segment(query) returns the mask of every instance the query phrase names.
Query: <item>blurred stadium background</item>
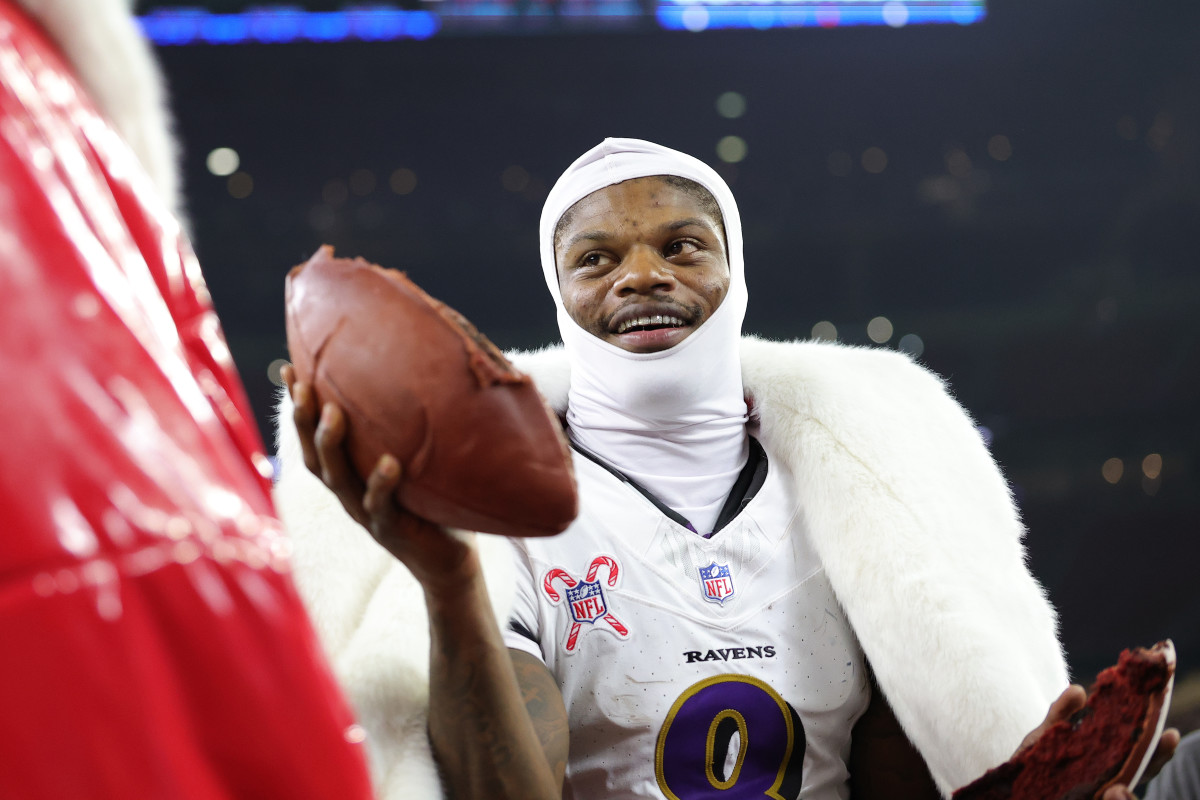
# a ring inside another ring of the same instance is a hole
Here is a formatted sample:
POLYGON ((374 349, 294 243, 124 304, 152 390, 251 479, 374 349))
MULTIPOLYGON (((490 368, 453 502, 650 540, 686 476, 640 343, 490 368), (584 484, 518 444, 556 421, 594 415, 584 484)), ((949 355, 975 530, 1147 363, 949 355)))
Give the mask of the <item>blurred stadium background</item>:
POLYGON ((1133 3, 1112 0, 933 0, 921 2, 727 3, 576 0, 423 1, 366 7, 316 1, 277 6, 228 0, 142 3, 143 24, 159 43, 178 119, 195 245, 266 438, 279 360, 285 358, 283 275, 323 243, 409 273, 424 288, 462 311, 504 348, 530 348, 556 340, 552 309, 539 272, 536 230, 541 201, 556 176, 574 157, 606 135, 646 137, 697 155, 723 171, 743 209, 751 298, 747 330, 776 338, 820 337, 907 350, 944 377, 979 422, 1012 482, 1028 524, 1031 564, 1061 611, 1063 636, 1077 680, 1086 681, 1127 646, 1174 637, 1184 673, 1200 664, 1200 347, 1200 8, 1188 2, 1133 3))

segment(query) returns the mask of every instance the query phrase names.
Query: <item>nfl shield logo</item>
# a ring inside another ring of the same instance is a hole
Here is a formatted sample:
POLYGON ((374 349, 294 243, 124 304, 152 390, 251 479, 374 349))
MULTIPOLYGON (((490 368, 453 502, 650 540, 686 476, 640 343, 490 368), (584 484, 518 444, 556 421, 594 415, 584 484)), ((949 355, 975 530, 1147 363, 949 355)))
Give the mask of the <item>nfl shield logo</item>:
POLYGON ((605 598, 599 580, 587 582, 581 582, 574 586, 566 589, 566 594, 572 617, 575 623, 593 623, 607 613, 605 598))
POLYGON ((735 593, 730 569, 727 564, 718 564, 714 561, 708 566, 700 568, 700 577, 705 599, 711 602, 722 604, 735 593))
POLYGON ((608 609, 606 598, 598 575, 601 568, 607 568, 607 584, 610 589, 616 587, 621 569, 615 558, 607 555, 597 555, 591 561, 582 580, 578 580, 568 571, 557 566, 545 572, 542 582, 542 589, 548 599, 556 605, 565 600, 554 584, 561 583, 565 586, 566 603, 572 620, 563 648, 568 655, 577 652, 580 636, 584 632, 583 623, 589 623, 587 631, 607 630, 623 641, 630 637, 629 629, 608 609))

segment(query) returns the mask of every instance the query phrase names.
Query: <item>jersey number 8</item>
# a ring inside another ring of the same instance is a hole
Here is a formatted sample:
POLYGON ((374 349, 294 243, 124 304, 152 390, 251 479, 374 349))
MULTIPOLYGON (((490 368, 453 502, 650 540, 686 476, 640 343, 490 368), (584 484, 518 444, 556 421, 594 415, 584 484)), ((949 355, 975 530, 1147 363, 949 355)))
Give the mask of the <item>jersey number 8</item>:
POLYGON ((669 800, 751 800, 755 798, 791 800, 800 794, 806 740, 798 714, 772 687, 754 677, 726 674, 705 679, 688 688, 673 704, 658 735, 654 767, 659 787, 669 800))

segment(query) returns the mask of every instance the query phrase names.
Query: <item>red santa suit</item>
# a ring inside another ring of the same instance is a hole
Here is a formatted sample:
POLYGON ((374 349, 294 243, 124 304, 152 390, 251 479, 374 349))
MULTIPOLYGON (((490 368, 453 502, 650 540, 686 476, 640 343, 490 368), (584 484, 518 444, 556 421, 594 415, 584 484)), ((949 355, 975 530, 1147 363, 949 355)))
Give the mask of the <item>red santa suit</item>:
POLYGON ((269 496, 271 472, 195 259, 170 208, 176 190, 156 73, 125 2, 105 0, 0 0, 0 487, 0 795, 24 798, 364 798, 370 794, 358 729, 331 677, 292 584, 285 537, 269 496), (125 138, 109 123, 119 117, 125 138), (105 113, 116 98, 120 113, 105 113))

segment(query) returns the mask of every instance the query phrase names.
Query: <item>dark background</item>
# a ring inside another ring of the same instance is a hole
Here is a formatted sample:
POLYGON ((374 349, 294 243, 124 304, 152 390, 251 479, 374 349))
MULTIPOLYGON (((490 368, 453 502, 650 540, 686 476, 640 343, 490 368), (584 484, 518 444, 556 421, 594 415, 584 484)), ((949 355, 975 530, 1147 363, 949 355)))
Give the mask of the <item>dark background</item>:
POLYGON ((867 320, 885 314, 899 336, 914 332, 925 342, 920 361, 947 378, 957 397, 994 436, 993 451, 1014 485, 1027 524, 1031 564, 1061 612, 1063 638, 1077 679, 1087 681, 1123 648, 1173 636, 1184 672, 1200 663, 1200 422, 1200 272, 1196 241, 1200 225, 1200 15, 1192 2, 993 0, 981 25, 670 33, 652 29, 549 35, 439 36, 418 42, 163 47, 159 51, 173 95, 196 248, 265 436, 270 440, 270 362, 284 356, 283 275, 322 244, 406 271, 424 288, 461 310, 504 348, 537 346, 558 338, 538 263, 536 227, 544 191, 573 158, 605 136, 641 136, 694 154, 722 168, 742 206, 750 291, 747 330, 775 338, 806 338, 817 321, 833 321, 843 341, 867 345, 867 320), (204 157, 219 145, 236 148, 253 187, 248 195, 207 171, 204 157), (735 166, 721 165, 714 146, 727 134, 744 138, 749 154, 735 166), (727 90, 743 94, 747 112, 734 120, 718 115, 714 101, 727 90), (869 174, 859 159, 872 146, 887 153, 886 170, 869 174), (997 161, 987 149, 996 134, 1009 138, 1012 157, 997 161), (1120 457, 1125 471, 1114 485, 1102 478, 1103 463, 1120 457), (1140 464, 1147 454, 1162 455, 1161 474, 1147 479, 1140 464))

